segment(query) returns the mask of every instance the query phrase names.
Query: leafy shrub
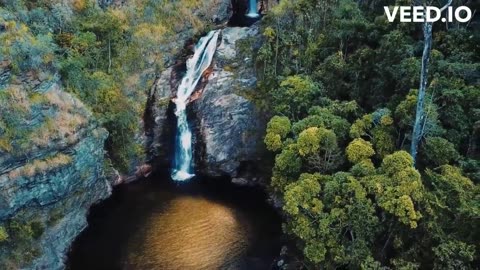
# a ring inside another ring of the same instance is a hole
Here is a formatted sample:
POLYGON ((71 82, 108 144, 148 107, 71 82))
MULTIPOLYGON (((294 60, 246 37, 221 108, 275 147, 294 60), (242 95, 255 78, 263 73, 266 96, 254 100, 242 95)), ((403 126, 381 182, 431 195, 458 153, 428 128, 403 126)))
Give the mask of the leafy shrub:
POLYGON ((0 226, 0 243, 4 242, 8 240, 9 236, 5 228, 6 227, 0 226))

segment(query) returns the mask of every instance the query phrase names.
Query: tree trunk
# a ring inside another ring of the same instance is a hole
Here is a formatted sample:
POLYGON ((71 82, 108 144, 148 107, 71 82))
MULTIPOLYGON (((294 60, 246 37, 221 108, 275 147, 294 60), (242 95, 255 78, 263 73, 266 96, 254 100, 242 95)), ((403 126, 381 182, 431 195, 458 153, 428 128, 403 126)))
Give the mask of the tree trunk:
POLYGON ((109 61, 108 68, 108 74, 111 74, 112 59, 111 56, 111 42, 109 38, 108 45, 108 57, 109 61))
POLYGON ((425 120, 424 107, 424 102, 427 85, 428 77, 428 62, 429 62, 432 44, 432 23, 426 21, 423 26, 424 40, 424 46, 422 58, 422 64, 421 71, 420 84, 418 92, 416 109, 415 120, 413 128, 412 137, 411 148, 410 153, 412 157, 415 165, 418 147, 423 135, 423 124, 425 120))
MULTIPOLYGON (((413 164, 415 167, 416 158, 418 150, 418 147, 423 136, 423 127, 426 120, 424 110, 424 102, 427 85, 428 77, 428 67, 432 45, 432 33, 433 23, 425 21, 423 25, 424 43, 424 48, 422 56, 422 62, 420 82, 417 99, 417 103, 414 126, 413 125, 412 139, 410 153, 413 159, 413 164)), ((448 0, 448 1, 440 10, 442 13, 447 7, 451 5, 452 0, 448 0)))
POLYGON ((470 137, 467 152, 467 157, 469 157, 473 159, 477 159, 480 158, 480 121, 476 121, 474 124, 473 131, 470 137))

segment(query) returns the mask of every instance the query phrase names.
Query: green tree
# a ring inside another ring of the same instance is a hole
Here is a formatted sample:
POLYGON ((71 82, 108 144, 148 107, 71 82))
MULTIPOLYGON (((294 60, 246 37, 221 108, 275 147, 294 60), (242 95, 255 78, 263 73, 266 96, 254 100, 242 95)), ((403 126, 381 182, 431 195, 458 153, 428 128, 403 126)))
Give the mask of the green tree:
POLYGON ((282 114, 287 116, 292 119, 297 119, 305 116, 309 108, 314 104, 315 100, 319 97, 323 90, 322 84, 312 81, 309 77, 301 76, 290 76, 281 82, 278 90, 272 92, 272 101, 274 105, 274 112, 278 114, 282 114))
POLYGON ((0 226, 0 243, 2 243, 8 240, 9 236, 5 228, 6 227, 0 226))
POLYGON ((266 145, 268 150, 275 151, 279 150, 282 146, 282 140, 285 139, 289 132, 290 132, 291 126, 290 120, 286 117, 278 116, 274 116, 267 125, 267 131, 264 141, 266 145))
POLYGON ((374 113, 365 115, 361 118, 356 120, 352 125, 350 129, 350 136, 353 138, 365 138, 371 141, 380 158, 382 158, 394 151, 396 144, 394 136, 393 138, 394 130, 393 119, 390 110, 382 108, 375 111, 374 113))
POLYGON ((447 140, 443 138, 439 137, 429 137, 423 146, 424 154, 428 160, 426 163, 432 164, 437 166, 446 164, 458 159, 459 155, 454 146, 454 145, 447 140))
POLYGON ((356 164, 364 160, 369 158, 375 154, 375 152, 373 149, 372 144, 360 138, 356 138, 358 139, 355 139, 347 146, 346 151, 347 157, 349 161, 356 164))
POLYGON ((323 176, 319 174, 302 174, 299 180, 287 186, 284 197, 285 203, 284 208, 289 217, 287 224, 287 231, 295 235, 301 239, 304 253, 308 261, 316 264, 321 263, 330 267, 337 267, 349 265, 357 265, 371 255, 369 248, 376 233, 379 225, 372 202, 367 197, 367 193, 358 180, 346 173, 338 173, 332 176, 323 176))

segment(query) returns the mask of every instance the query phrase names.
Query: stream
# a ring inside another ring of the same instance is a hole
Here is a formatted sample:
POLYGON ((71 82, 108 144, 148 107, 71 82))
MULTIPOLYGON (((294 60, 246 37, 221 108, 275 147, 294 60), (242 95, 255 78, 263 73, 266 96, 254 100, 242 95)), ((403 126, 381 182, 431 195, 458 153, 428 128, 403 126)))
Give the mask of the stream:
POLYGON ((68 258, 67 269, 181 269, 270 269, 274 259, 279 253, 280 248, 281 222, 279 217, 265 201, 266 195, 257 189, 234 186, 218 180, 197 179, 179 184, 167 180, 168 176, 155 176, 148 179, 117 187, 111 198, 92 208, 89 218, 89 226, 75 241, 68 258))

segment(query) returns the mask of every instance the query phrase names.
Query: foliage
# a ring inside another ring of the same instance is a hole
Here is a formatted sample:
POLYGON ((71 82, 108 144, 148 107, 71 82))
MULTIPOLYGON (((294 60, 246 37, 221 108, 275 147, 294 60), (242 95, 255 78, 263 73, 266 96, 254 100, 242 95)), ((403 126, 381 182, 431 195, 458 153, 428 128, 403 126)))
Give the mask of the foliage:
POLYGON ((309 77, 295 76, 289 76, 280 83, 278 91, 272 91, 272 102, 277 105, 273 107, 275 113, 286 113, 290 118, 297 119, 307 113, 309 107, 313 106, 315 99, 322 93, 322 86, 319 84, 312 81, 309 77), (288 99, 288 103, 284 102, 288 99))
POLYGON ((51 34, 40 34, 36 35, 32 34, 28 26, 24 23, 16 21, 12 14, 0 6, 0 25, 5 25, 5 31, 0 31, 0 41, 3 45, 0 49, 0 61, 5 61, 10 64, 13 71, 18 74, 30 71, 39 71, 43 69, 51 69, 56 66, 56 59, 54 54, 56 47, 51 34))
POLYGON ((382 6, 399 5, 400 1, 299 1, 282 1, 262 22, 263 45, 255 53, 260 81, 256 97, 267 103, 265 110, 283 117, 285 132, 273 132, 271 125, 280 121, 276 115, 267 127, 266 146, 276 153, 275 164, 272 170, 271 191, 284 200, 285 231, 295 239, 306 269, 474 269, 480 260, 479 229, 473 224, 478 223, 480 198, 478 153, 474 153, 475 125, 479 121, 480 89, 477 82, 479 67, 479 32, 461 25, 435 25, 430 77, 425 102, 426 117, 422 120, 423 135, 415 170, 412 157, 405 150, 410 143, 419 81, 422 42, 419 38, 420 28, 415 24, 386 23, 382 6))
POLYGON ((0 243, 4 242, 8 240, 9 236, 5 228, 6 227, 0 226, 0 243))
POLYGON ((455 148, 454 144, 443 138, 439 137, 431 137, 426 139, 424 146, 424 151, 425 155, 428 159, 428 163, 436 165, 442 165, 450 163, 452 161, 456 161, 459 155, 455 148))
POLYGON ((286 117, 274 116, 267 125, 267 132, 265 138, 265 143, 268 150, 275 151, 280 149, 282 145, 282 140, 285 139, 289 132, 290 132, 291 126, 290 120, 286 117))
MULTIPOLYGON (((165 46, 179 30, 187 27, 192 28, 194 34, 203 30, 205 26, 191 10, 199 8, 201 13, 208 9, 208 5, 196 0, 167 1, 137 0, 120 7, 115 6, 102 8, 93 0, 57 1, 45 1, 3 1, 0 10, 0 41, 3 45, 0 49, 0 66, 6 65, 12 72, 7 84, 16 78, 28 74, 42 81, 47 77, 55 78, 54 74, 59 70, 61 78, 66 90, 77 95, 83 102, 91 108, 95 115, 109 132, 107 147, 108 153, 114 164, 122 173, 131 172, 130 160, 141 160, 144 154, 134 135, 141 129, 139 119, 142 114, 146 96, 145 91, 151 82, 152 73, 161 69, 166 58, 165 54, 178 54, 179 52, 165 46)), ((10 144, 14 137, 29 137, 16 131, 8 133, 8 137, 0 136, 0 151, 15 152, 15 146, 10 144)), ((7 122, 7 127, 14 126, 7 122)))
POLYGON ((350 162, 355 163, 355 164, 360 162, 371 157, 375 152, 372 147, 372 144, 360 138, 356 139, 355 139, 347 146, 346 151, 347 157, 350 162))
POLYGON ((31 263, 33 259, 39 256, 39 248, 38 239, 43 235, 44 229, 44 224, 42 219, 38 217, 24 216, 25 212, 26 211, 22 210, 21 211, 4 224, 6 226, 0 226, 0 231, 3 236, 7 236, 0 243, 0 254, 2 258, 0 261, 0 267, 3 269, 17 269, 26 267, 31 263))

